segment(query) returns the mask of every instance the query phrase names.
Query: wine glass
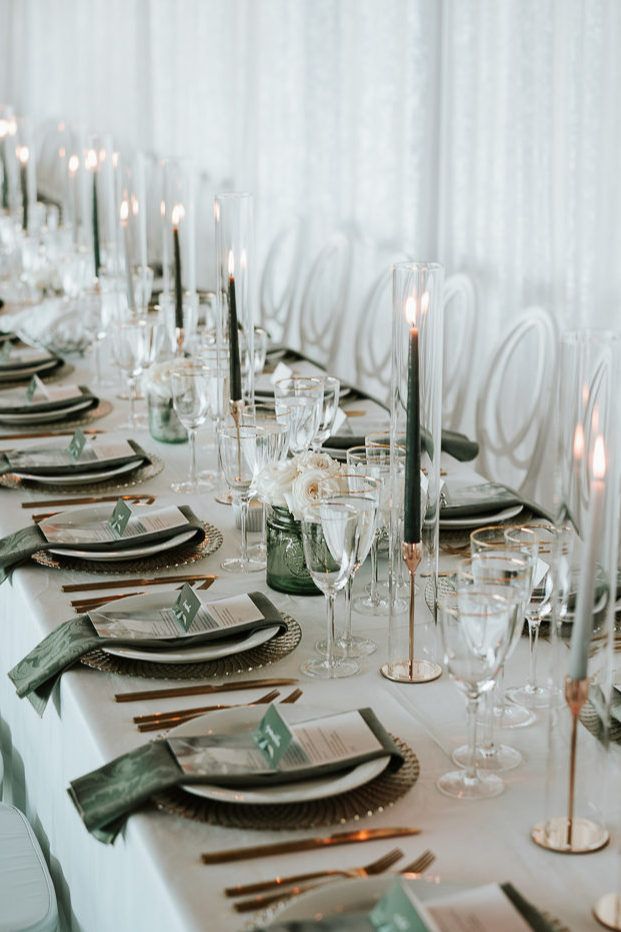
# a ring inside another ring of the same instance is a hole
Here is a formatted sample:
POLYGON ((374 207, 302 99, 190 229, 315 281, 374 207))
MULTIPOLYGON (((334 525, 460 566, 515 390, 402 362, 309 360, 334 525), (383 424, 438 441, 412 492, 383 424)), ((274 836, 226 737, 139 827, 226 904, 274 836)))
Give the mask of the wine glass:
POLYGON ((552 611, 553 579, 556 547, 558 540, 558 530, 551 525, 533 522, 505 531, 505 539, 509 545, 531 555, 533 560, 533 574, 530 593, 525 609, 529 633, 530 661, 529 679, 524 686, 512 688, 508 692, 509 698, 531 709, 544 708, 548 705, 551 693, 549 687, 537 683, 537 652, 539 631, 542 620, 550 618, 552 611))
MULTIPOLYGON (((532 569, 530 561, 520 554, 507 551, 490 551, 477 552, 470 558, 460 561, 455 577, 455 585, 458 592, 473 586, 504 597, 513 607, 515 614, 514 636, 507 652, 507 658, 511 655, 520 639, 523 624, 524 606, 528 598, 532 569)), ((495 694, 502 696, 501 677, 505 667, 503 662, 494 690, 486 693, 484 699, 484 736, 477 748, 477 767, 482 770, 500 772, 513 769, 521 764, 523 759, 519 751, 506 744, 496 744, 494 740, 494 727, 496 715, 495 694)), ((452 755, 454 762, 461 766, 467 766, 469 751, 468 746, 460 746, 452 755)))
POLYGON ((323 399, 319 426, 312 441, 312 447, 315 452, 318 452, 323 444, 330 436, 332 432, 339 406, 340 386, 340 380, 331 376, 326 376, 322 378, 323 384, 323 399))
MULTIPOLYGON (((478 553, 503 553, 518 557, 527 561, 532 580, 534 561, 533 555, 507 542, 505 536, 507 529, 505 524, 483 526, 470 533, 470 548, 472 557, 478 553)), ((494 715, 503 728, 517 728, 528 727, 536 721, 535 713, 524 705, 512 700, 508 702, 508 694, 504 691, 505 666, 503 665, 499 674, 495 698, 494 715)), ((524 624, 518 620, 515 643, 510 649, 508 657, 512 654, 521 636, 524 624)), ((525 616, 525 609, 531 584, 530 579, 527 586, 528 592, 520 609, 522 620, 525 616)))
POLYGON ((277 381, 274 387, 275 404, 277 413, 288 416, 290 426, 289 439, 290 451, 295 454, 303 452, 310 447, 320 425, 323 400, 323 379, 318 378, 292 377, 277 381))
POLYGON ((189 448, 189 472, 187 481, 174 482, 170 487, 176 492, 193 493, 202 488, 213 488, 207 481, 199 479, 197 468, 196 441, 198 429, 206 421, 209 403, 207 374, 204 366, 192 359, 181 359, 171 373, 171 380, 173 407, 178 419, 188 432, 189 448))
POLYGON ((136 391, 137 380, 142 371, 146 352, 145 327, 144 322, 117 321, 112 330, 112 353, 117 364, 126 374, 128 396, 129 400, 129 418, 126 426, 130 429, 136 429, 135 409, 136 391))
MULTIPOLYGON (((347 504, 354 508, 356 512, 358 525, 357 546, 352 571, 345 586, 345 618, 344 631, 337 639, 336 644, 346 657, 355 658, 371 654, 377 649, 377 644, 370 639, 352 635, 352 593, 354 577, 368 555, 374 539, 381 492, 381 484, 379 480, 357 473, 351 473, 327 478, 320 482, 318 492, 320 499, 347 504)), ((327 653, 327 641, 321 641, 315 646, 320 653, 327 653)))
POLYGON ((262 455, 261 447, 268 441, 261 428, 255 426, 226 424, 219 427, 218 436, 220 458, 226 482, 234 497, 240 503, 241 531, 241 547, 239 556, 226 559, 221 564, 222 568, 229 572, 247 573, 262 570, 265 566, 263 561, 255 559, 249 555, 247 541, 247 519, 252 483, 258 469, 258 464, 262 455))
POLYGON ((337 593, 344 588, 353 568, 358 546, 359 522, 357 510, 349 504, 328 500, 314 503, 305 512, 301 521, 303 548, 307 568, 316 586, 324 593, 326 600, 326 619, 327 623, 326 654, 320 658, 309 658, 299 669, 308 676, 327 679, 351 676, 359 672, 359 664, 353 659, 336 656, 334 607, 337 593))
POLYGON ((477 766, 476 741, 477 714, 480 696, 493 688, 496 677, 509 649, 516 621, 516 613, 513 605, 502 597, 473 585, 452 595, 448 595, 439 602, 439 617, 445 664, 450 675, 467 697, 468 719, 468 760, 466 768, 442 774, 435 785, 445 795, 462 799, 489 798, 500 794, 504 788, 504 781, 495 773, 480 771, 477 766))

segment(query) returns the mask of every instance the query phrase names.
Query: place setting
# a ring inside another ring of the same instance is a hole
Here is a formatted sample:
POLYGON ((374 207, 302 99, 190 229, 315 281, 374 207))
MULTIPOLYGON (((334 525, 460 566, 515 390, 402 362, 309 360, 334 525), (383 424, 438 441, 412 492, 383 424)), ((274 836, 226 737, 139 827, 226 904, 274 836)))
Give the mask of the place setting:
POLYGON ((102 400, 86 386, 66 384, 62 385, 48 385, 37 376, 32 377, 27 387, 0 390, 0 424, 4 429, 27 430, 33 426, 51 424, 53 428, 87 425, 92 421, 104 417, 112 411, 112 406, 109 402, 102 400))

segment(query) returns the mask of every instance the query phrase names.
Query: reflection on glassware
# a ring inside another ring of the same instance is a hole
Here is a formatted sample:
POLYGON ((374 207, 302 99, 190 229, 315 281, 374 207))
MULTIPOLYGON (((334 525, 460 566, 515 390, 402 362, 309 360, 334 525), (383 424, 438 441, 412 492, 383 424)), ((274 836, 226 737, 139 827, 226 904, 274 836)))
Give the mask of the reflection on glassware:
POLYGON ((321 658, 310 658, 301 665, 300 671, 309 676, 326 679, 350 676, 359 672, 359 665, 354 659, 336 656, 334 607, 337 593, 345 586, 354 566, 358 542, 358 515, 355 508, 341 501, 318 501, 310 506, 302 517, 301 526, 305 562, 313 581, 326 597, 326 618, 327 622, 326 655, 321 658))
POLYGON ((462 799, 474 799, 492 797, 500 794, 504 788, 503 780, 496 774, 478 770, 476 751, 476 729, 478 705, 481 694, 493 689, 495 679, 508 651, 514 632, 516 614, 513 606, 500 596, 472 586, 442 599, 437 607, 444 650, 444 661, 449 674, 466 695, 468 702, 468 740, 469 754, 466 768, 446 773, 437 780, 436 786, 445 795, 462 799))
POLYGON ((218 433, 218 440, 221 464, 226 482, 234 497, 239 502, 241 523, 241 548, 239 556, 224 560, 221 565, 225 571, 243 573, 255 572, 265 568, 264 562, 252 558, 248 553, 247 536, 247 521, 252 482, 258 470, 263 454, 262 447, 270 441, 260 427, 253 426, 224 424, 220 427, 218 433))
POLYGON ((340 386, 340 382, 338 378, 327 376, 323 378, 323 400, 319 425, 312 442, 312 446, 315 451, 319 451, 322 445, 330 436, 332 432, 339 406, 340 386))
POLYGON ((115 361, 126 374, 129 402, 129 418, 126 426, 131 429, 136 428, 135 415, 135 405, 137 380, 141 373, 145 357, 145 327, 143 322, 137 322, 117 321, 112 329, 112 350, 115 361))
POLYGON ((288 417, 290 427, 289 436, 290 452, 296 454, 307 450, 311 445, 319 427, 321 418, 323 399, 323 380, 318 378, 293 377, 277 381, 274 387, 274 394, 277 413, 282 413, 288 417))
MULTIPOLYGON (((263 370, 265 366, 268 342, 268 333, 263 329, 255 326, 254 331, 253 345, 254 365, 254 374, 259 375, 263 370)), ((248 372, 248 358, 247 343, 245 331, 239 330, 239 345, 241 360, 241 367, 243 376, 246 377, 248 372)))
POLYGON ((204 366, 191 359, 180 359, 171 372, 171 384, 174 410, 179 420, 188 433, 190 462, 188 480, 174 483, 170 485, 173 491, 191 493, 210 486, 200 481, 198 476, 196 450, 196 440, 198 429, 206 421, 209 406, 207 373, 204 366))

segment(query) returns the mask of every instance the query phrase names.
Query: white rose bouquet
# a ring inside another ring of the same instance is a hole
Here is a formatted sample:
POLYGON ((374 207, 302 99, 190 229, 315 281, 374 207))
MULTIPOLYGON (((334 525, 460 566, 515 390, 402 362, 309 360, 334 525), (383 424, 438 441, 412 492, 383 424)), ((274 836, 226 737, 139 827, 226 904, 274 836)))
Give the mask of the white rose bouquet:
POLYGON ((297 455, 288 460, 265 466, 257 475, 254 482, 254 491, 263 501, 274 507, 287 508, 296 520, 300 520, 307 506, 319 499, 319 485, 322 480, 333 479, 335 492, 340 489, 340 476, 347 472, 347 467, 325 454, 308 451, 297 455))

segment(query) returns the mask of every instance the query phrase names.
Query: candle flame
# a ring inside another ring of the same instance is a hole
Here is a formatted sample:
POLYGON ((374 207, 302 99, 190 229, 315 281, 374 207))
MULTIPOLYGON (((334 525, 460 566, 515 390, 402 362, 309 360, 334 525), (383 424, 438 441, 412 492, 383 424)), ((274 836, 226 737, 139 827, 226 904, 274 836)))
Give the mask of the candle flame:
POLYGON ((112 164, 114 168, 118 167, 120 155, 118 151, 114 151, 112 155, 112 164))
POLYGON ((177 203, 172 210, 171 218, 173 227, 178 227, 180 222, 185 215, 185 211, 183 205, 177 203))
POLYGON ((128 202, 125 198, 121 203, 120 208, 120 219, 122 223, 126 224, 128 219, 129 213, 129 206, 128 202))
POLYGON ((8 134, 9 130, 9 122, 5 119, 0 119, 0 138, 4 138, 8 134))
POLYGON ((582 423, 578 423, 575 428, 573 446, 573 454, 575 459, 581 460, 584 454, 584 432, 582 423))
POLYGON ((602 435, 600 433, 595 440, 593 455, 593 479, 600 480, 604 478, 606 474, 606 456, 604 442, 602 435))
POLYGON ((416 300, 414 296, 410 295, 407 299, 405 305, 405 316, 408 323, 411 326, 415 325, 416 321, 416 300))
POLYGON ((136 195, 132 194, 131 197, 131 203, 132 215, 137 216, 139 212, 139 203, 136 195))
POLYGON ((233 278, 234 274, 234 257, 233 250, 230 250, 228 257, 228 273, 230 278, 233 278))
POLYGON ((106 159, 106 150, 102 147, 99 151, 98 157, 99 161, 103 163, 106 159))
POLYGON ((165 217, 166 209, 165 201, 162 199, 160 202, 160 214, 163 219, 165 217))
POLYGON ((16 151, 16 155, 20 162, 24 165, 28 162, 29 156, 29 150, 27 146, 19 146, 16 151))
POLYGON ((68 169, 70 174, 74 174, 78 171, 79 165, 79 159, 77 155, 73 154, 70 158, 68 164, 68 169))
POLYGON ((85 164, 86 168, 91 171, 95 170, 97 166, 97 152, 93 149, 89 149, 86 155, 85 164))
POLYGON ((421 316, 427 313, 429 308, 430 300, 430 294, 426 291, 421 295, 420 306, 421 316))

